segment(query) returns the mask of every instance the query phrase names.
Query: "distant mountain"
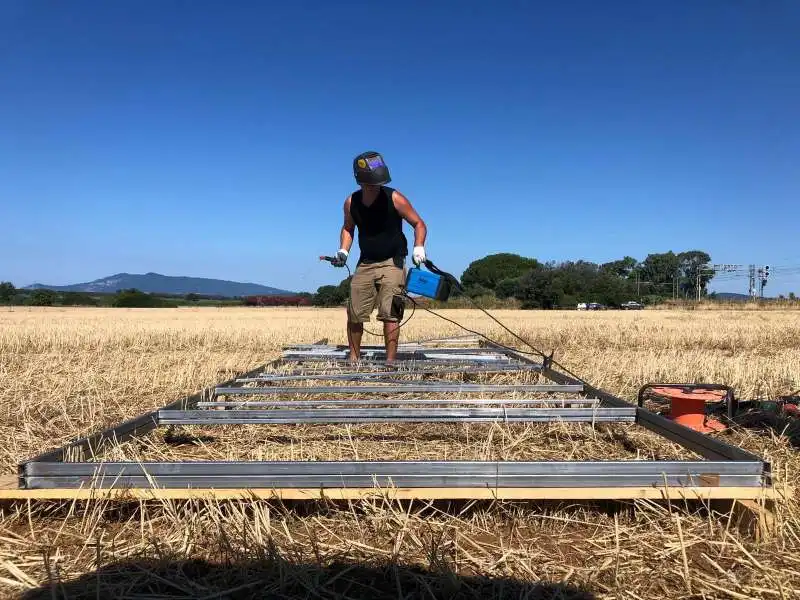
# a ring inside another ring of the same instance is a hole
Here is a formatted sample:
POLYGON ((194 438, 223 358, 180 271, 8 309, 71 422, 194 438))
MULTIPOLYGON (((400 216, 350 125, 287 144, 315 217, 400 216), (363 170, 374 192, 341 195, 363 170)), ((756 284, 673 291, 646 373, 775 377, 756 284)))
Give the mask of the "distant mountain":
POLYGON ((119 290, 134 288, 146 293, 181 295, 192 293, 203 295, 228 297, 258 295, 282 295, 295 293, 289 291, 253 283, 245 283, 214 279, 163 275, 151 272, 146 274, 137 274, 121 273, 90 282, 61 286, 48 285, 36 283, 26 289, 49 289, 57 291, 66 291, 96 293, 115 293, 119 290))

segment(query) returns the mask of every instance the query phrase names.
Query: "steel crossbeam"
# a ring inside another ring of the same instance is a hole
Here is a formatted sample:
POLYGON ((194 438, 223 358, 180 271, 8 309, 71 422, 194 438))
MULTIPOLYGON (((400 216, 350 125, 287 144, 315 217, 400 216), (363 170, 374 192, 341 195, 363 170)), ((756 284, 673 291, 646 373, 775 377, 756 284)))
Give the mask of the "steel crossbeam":
POLYGON ((490 408, 359 408, 339 409, 335 408, 313 409, 230 410, 220 411, 198 410, 183 411, 175 410, 161 410, 158 414, 159 425, 176 425, 285 424, 318 423, 342 424, 375 423, 411 423, 428 422, 451 423, 512 422, 521 423, 546 422, 635 422, 636 407, 624 408, 490 408))
MULTIPOLYGON (((387 361, 384 353, 365 353, 358 362, 362 364, 386 364, 390 365, 417 364, 423 362, 427 364, 456 365, 456 364, 465 365, 480 363, 511 363, 515 362, 507 356, 498 353, 486 354, 454 354, 450 355, 431 350, 423 352, 405 353, 398 351, 396 360, 387 361)), ((284 353, 281 358, 285 362, 338 362, 344 364, 352 364, 346 352, 332 352, 318 353, 298 351, 284 353)))
POLYGON ((472 393, 476 392, 489 393, 533 392, 544 393, 574 393, 583 391, 583 386, 579 384, 562 385, 544 384, 519 385, 444 383, 434 383, 424 384, 416 382, 410 384, 378 386, 365 385, 359 386, 301 386, 217 387, 215 391, 217 395, 266 395, 279 394, 288 395, 311 394, 355 394, 434 393, 472 393))
POLYGON ((400 345, 400 360, 386 363, 382 346, 365 346, 362 361, 350 364, 345 346, 328 345, 326 341, 290 346, 270 364, 116 426, 48 452, 19 465, 19 493, 44 498, 78 498, 73 494, 94 487, 112 490, 169 489, 182 498, 185 491, 242 490, 278 491, 279 497, 302 498, 321 493, 348 499, 353 491, 392 487, 409 497, 484 497, 495 490, 510 490, 500 497, 591 497, 660 497, 656 489, 679 494, 691 489, 694 497, 758 498, 764 489, 772 489, 769 465, 758 456, 670 421, 556 370, 548 360, 542 365, 521 354, 487 342, 480 346, 435 348, 425 345, 436 340, 400 345), (701 455, 702 460, 674 461, 342 461, 330 462, 280 461, 102 462, 102 454, 110 445, 144 434, 160 426, 197 425, 355 423, 527 423, 550 422, 634 422, 701 455), (518 374, 538 372, 549 384, 483 384, 424 379, 400 382, 397 377, 424 377, 455 373, 518 374), (582 397, 515 398, 511 399, 429 397, 433 394, 500 393, 577 393, 582 397), (273 384, 301 380, 354 382, 361 385, 291 386, 273 384), (355 394, 355 399, 318 398, 297 401, 280 396, 355 394), (215 396, 274 396, 268 400, 216 401, 215 396), (424 393, 424 398, 403 399, 392 394, 424 393))
POLYGON ((330 380, 353 381, 372 379, 384 379, 388 381, 395 381, 399 377, 457 374, 499 374, 537 372, 542 368, 538 365, 528 366, 516 365, 499 365, 486 367, 480 366, 468 368, 421 369, 405 371, 398 370, 386 371, 331 373, 311 373, 297 372, 289 374, 261 374, 254 377, 236 379, 236 383, 266 383, 280 381, 309 380, 330 380))
POLYGON ((563 406, 590 405, 599 405, 600 401, 596 399, 578 398, 549 398, 545 399, 329 399, 307 400, 257 401, 252 400, 230 401, 204 401, 196 403, 198 408, 258 407, 276 407, 295 408, 328 405, 349 406, 388 406, 459 405, 475 405, 486 406, 501 405, 505 406, 520 405, 559 405, 563 406))
POLYGON ((199 487, 240 488, 367 488, 375 486, 408 488, 453 487, 576 487, 683 486, 759 486, 762 466, 760 462, 700 461, 532 461, 523 462, 485 461, 338 461, 331 462, 279 461, 228 462, 195 461, 183 463, 35 463, 26 465, 24 475, 31 488, 89 485, 100 488, 116 486, 183 488, 199 487))
MULTIPOLYGON (((399 353, 406 353, 423 354, 432 353, 448 355, 456 355, 463 354, 474 355, 478 354, 475 347, 454 347, 438 348, 417 343, 406 343, 398 345, 397 349, 399 353)), ((333 353, 338 353, 344 355, 350 352, 348 345, 329 345, 299 344, 284 347, 283 352, 284 355, 289 354, 299 353, 315 355, 323 355, 333 353)), ((376 345, 362 345, 361 350, 362 354, 370 355, 375 354, 385 354, 385 347, 376 345)), ((480 353, 482 354, 500 354, 492 351, 491 353, 480 353)))
POLYGON ((533 362, 525 363, 512 359, 486 362, 437 360, 432 359, 404 361, 380 361, 364 360, 354 363, 348 360, 332 360, 307 361, 303 359, 291 360, 280 358, 273 364, 280 365, 285 365, 297 364, 302 366, 294 369, 276 371, 270 375, 328 374, 333 373, 341 374, 358 373, 367 374, 376 373, 406 375, 420 374, 424 371, 428 371, 432 374, 452 372, 467 373, 480 372, 528 370, 542 370, 542 364, 533 362))

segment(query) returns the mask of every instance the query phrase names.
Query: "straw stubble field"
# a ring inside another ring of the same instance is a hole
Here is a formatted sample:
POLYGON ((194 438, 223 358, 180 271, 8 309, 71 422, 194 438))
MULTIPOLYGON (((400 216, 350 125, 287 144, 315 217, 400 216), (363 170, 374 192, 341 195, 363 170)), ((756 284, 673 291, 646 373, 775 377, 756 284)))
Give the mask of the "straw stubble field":
MULTIPOLYGON (((774 536, 758 542, 702 508, 649 503, 400 503, 378 500, 349 504, 280 505, 273 503, 164 502, 156 505, 56 504, 5 506, 0 521, 0 591, 5 597, 250 598, 506 597, 511 598, 787 598, 800 596, 800 531, 794 486, 800 461, 789 440, 769 430, 740 430, 724 437, 769 459, 789 500, 778 502, 774 536)), ((4 474, 13 474, 19 461, 78 436, 134 416, 269 361, 284 344, 318 340, 345 341, 341 311, 309 309, 4 309, 0 314, 0 453, 4 474)), ((498 311, 497 315, 540 348, 555 349, 558 359, 588 381, 630 400, 646 381, 712 381, 734 385, 740 398, 776 396, 800 388, 800 311, 662 311, 589 313, 498 311)), ((249 427, 194 431, 184 444, 171 442, 161 431, 111 451, 118 458, 264 459, 435 458, 575 459, 580 458, 686 458, 684 450, 632 427, 596 425, 471 426, 249 427)), ((460 334, 458 329, 428 314, 419 314, 403 329, 404 340, 460 334)), ((499 328, 475 311, 453 310, 447 316, 508 343, 499 328)))

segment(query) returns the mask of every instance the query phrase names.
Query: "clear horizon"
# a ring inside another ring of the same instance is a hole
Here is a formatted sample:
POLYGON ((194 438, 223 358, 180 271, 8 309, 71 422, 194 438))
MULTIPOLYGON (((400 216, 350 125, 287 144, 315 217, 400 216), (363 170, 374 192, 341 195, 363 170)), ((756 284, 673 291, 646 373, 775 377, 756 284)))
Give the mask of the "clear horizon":
MULTIPOLYGON (((12 0, 0 5, 0 98, 0 209, 5 227, 0 277, 22 287, 37 282, 53 285, 87 282, 119 272, 192 276, 255 283, 284 289, 312 291, 343 278, 316 257, 337 251, 343 199, 355 188, 350 163, 357 153, 374 148, 386 157, 395 187, 406 194, 429 225, 428 255, 444 269, 459 275, 471 261, 496 252, 511 252, 545 261, 587 260, 603 263, 629 255, 641 260, 650 252, 706 250, 716 263, 771 265, 767 295, 800 293, 800 250, 797 243, 800 136, 800 3, 596 3, 586 0, 556 5, 498 2, 374 4, 368 2, 280 4, 234 2, 229 4, 165 2, 138 5, 81 0, 69 4, 12 0)), ((746 293, 747 272, 712 281, 712 290, 746 293)))
MULTIPOLYGON (((175 275, 153 272, 144 273, 134 273, 120 272, 86 281, 61 283, 35 281, 30 284, 15 286, 19 288, 24 289, 39 285, 52 288, 88 284, 121 275, 138 276, 154 275, 181 278, 204 279, 251 285, 258 285, 295 293, 301 293, 305 292, 316 293, 317 289, 292 289, 278 285, 253 281, 240 281, 228 279, 189 275, 175 275)), ((732 278, 730 274, 725 274, 722 279, 724 283, 743 280, 746 288, 748 283, 748 275, 745 271, 744 274, 739 273, 732 278)), ((709 293, 715 292, 720 293, 734 293, 748 296, 747 288, 740 291, 733 289, 716 289, 712 281, 708 288, 709 293)), ((765 287, 764 298, 777 298, 779 294, 770 293, 769 284, 765 287)), ((781 292, 785 297, 789 292, 781 292)), ((330 283, 335 285, 339 281, 334 281, 330 283)))

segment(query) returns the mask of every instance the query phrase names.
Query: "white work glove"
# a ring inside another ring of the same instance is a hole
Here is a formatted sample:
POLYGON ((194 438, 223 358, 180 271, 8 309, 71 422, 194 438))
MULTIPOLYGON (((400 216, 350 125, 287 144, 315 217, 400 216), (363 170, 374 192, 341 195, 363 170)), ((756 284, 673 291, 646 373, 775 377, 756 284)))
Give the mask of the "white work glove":
POLYGON ((425 262, 426 258, 425 250, 423 246, 415 246, 413 250, 412 259, 413 263, 418 267, 425 262))
POLYGON ((349 254, 347 250, 343 249, 339 249, 336 254, 334 258, 335 260, 331 263, 336 267, 342 267, 346 264, 349 254))

